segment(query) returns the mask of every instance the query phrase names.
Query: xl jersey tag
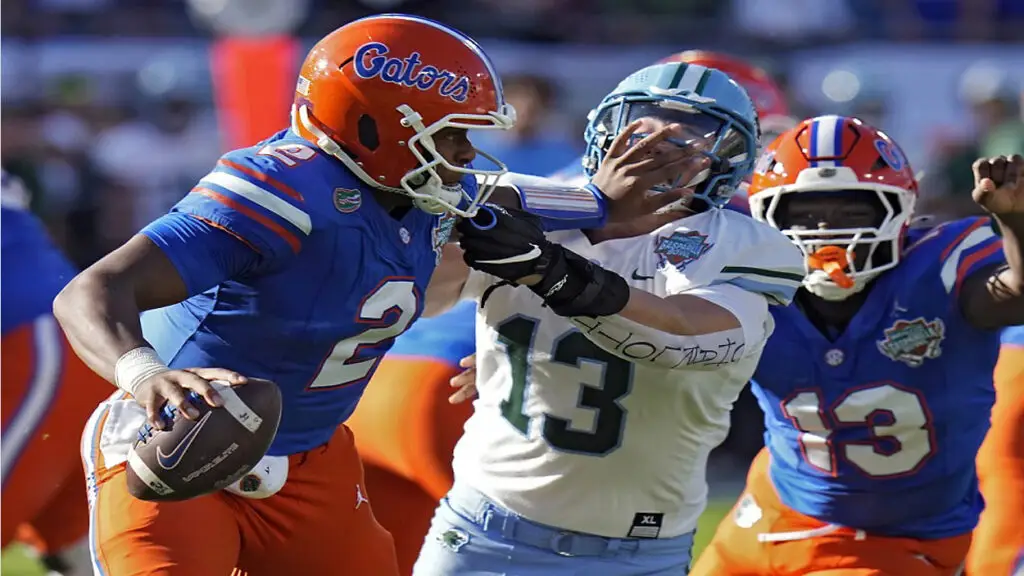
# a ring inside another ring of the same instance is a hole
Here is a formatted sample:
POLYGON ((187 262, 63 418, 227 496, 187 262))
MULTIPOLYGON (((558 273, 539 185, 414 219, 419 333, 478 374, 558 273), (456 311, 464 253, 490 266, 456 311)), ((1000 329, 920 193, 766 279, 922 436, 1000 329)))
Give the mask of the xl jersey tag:
POLYGON ((633 523, 626 537, 633 538, 637 538, 654 539, 658 537, 662 526, 664 513, 635 513, 633 523))

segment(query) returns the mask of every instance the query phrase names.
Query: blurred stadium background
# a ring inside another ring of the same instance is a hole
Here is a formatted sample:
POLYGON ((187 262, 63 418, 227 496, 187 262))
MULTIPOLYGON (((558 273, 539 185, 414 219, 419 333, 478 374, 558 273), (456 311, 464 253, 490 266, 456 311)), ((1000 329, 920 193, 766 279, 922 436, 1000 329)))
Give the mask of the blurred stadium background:
MULTIPOLYGON (((262 94, 274 74, 291 75, 307 48, 323 34, 356 17, 383 11, 411 12, 441 20, 477 37, 502 72, 508 97, 520 113, 514 133, 477 145, 498 154, 514 171, 545 174, 564 167, 582 151, 585 114, 626 73, 680 50, 698 48, 726 52, 765 67, 784 87, 798 117, 835 112, 858 115, 886 129, 903 147, 923 180, 923 212, 946 218, 972 212, 970 163, 978 156, 1024 152, 1024 0, 4 0, 0 17, 2 36, 0 159, 7 170, 22 177, 32 191, 32 205, 73 260, 83 268, 114 247, 185 194, 223 150, 245 137, 239 119, 255 120, 270 131, 286 125, 289 93, 262 94), (258 109, 240 109, 234 88, 257 90, 258 109), (239 55, 251 65, 238 67, 239 55)), ((761 444, 761 415, 746 394, 735 411, 733 433, 713 457, 709 478, 716 501, 707 513, 699 540, 704 543, 740 488, 747 464, 761 444)), ((43 574, 20 548, 3 555, 4 576, 43 574)))

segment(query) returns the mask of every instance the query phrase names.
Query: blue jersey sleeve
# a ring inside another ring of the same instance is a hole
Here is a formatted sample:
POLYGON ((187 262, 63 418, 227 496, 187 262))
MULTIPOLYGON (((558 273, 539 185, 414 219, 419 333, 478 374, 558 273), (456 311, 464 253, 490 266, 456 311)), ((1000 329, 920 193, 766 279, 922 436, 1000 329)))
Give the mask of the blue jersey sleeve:
POLYGON ((230 153, 218 161, 214 170, 201 179, 191 192, 174 207, 174 211, 191 215, 227 232, 259 254, 265 264, 285 259, 301 250, 303 242, 311 231, 312 224, 302 196, 291 184, 303 176, 303 165, 288 167, 270 156, 251 154, 230 153))
POLYGON ((960 220, 947 224, 944 231, 936 238, 936 249, 940 250, 941 274, 942 283, 947 293, 958 295, 964 280, 974 274, 994 265, 1005 263, 1005 256, 1003 252, 1001 239, 994 231, 989 217, 975 217, 960 220))
POLYGON ((181 212, 171 212, 148 225, 140 232, 160 247, 178 271, 186 286, 189 296, 200 293, 228 279, 233 278, 259 267, 261 256, 239 238, 206 220, 181 212))

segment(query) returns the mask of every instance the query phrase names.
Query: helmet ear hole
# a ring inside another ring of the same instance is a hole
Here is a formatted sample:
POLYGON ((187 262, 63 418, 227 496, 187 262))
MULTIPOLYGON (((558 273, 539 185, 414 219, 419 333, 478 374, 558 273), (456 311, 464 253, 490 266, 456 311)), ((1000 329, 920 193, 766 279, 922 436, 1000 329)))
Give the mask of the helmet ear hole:
POLYGON ((371 116, 365 114, 359 117, 357 125, 357 131, 360 144, 371 151, 376 150, 380 144, 379 135, 376 122, 371 116))

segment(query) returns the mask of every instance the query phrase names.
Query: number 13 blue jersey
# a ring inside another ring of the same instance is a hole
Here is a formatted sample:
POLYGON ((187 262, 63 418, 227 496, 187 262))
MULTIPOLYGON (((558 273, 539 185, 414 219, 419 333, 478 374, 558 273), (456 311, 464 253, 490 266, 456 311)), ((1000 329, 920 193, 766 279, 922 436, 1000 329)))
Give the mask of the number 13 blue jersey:
POLYGON ((777 323, 754 377, 753 390, 766 416, 766 443, 771 455, 771 479, 783 502, 793 509, 823 521, 895 536, 938 538, 970 532, 982 507, 973 461, 988 427, 993 395, 992 376, 999 345, 999 332, 976 330, 964 320, 957 301, 962 282, 969 274, 1003 260, 1001 244, 990 228, 988 219, 966 219, 914 234, 901 264, 876 279, 866 300, 843 334, 830 343, 795 305, 771 310, 777 323))

